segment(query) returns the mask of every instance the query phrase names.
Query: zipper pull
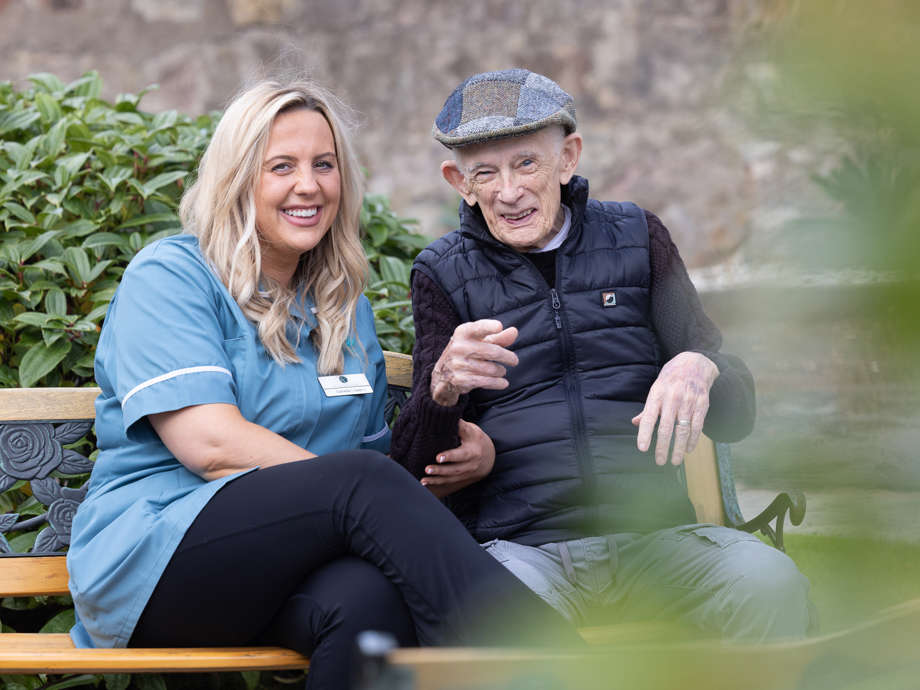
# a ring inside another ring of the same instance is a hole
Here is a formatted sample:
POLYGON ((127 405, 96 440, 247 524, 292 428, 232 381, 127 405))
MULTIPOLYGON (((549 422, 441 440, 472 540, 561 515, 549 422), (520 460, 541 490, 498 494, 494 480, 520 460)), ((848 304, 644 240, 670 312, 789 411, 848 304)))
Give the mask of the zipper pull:
POLYGON ((561 303, 557 292, 555 288, 551 288, 552 305, 554 312, 554 320, 557 330, 561 330, 562 326, 559 311, 561 307, 561 303))

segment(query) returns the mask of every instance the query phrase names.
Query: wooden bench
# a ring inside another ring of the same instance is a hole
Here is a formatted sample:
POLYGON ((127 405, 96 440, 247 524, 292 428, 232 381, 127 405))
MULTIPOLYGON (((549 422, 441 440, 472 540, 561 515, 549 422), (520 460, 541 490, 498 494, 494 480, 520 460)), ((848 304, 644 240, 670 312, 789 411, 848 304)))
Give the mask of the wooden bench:
MULTIPOLYGON (((69 595, 64 552, 69 542, 70 522, 83 493, 72 477, 88 474, 92 463, 84 454, 63 447, 91 434, 98 388, 60 388, 52 389, 0 389, 0 494, 19 488, 34 496, 44 507, 42 514, 23 518, 16 514, 0 514, 0 598, 69 595), (39 530, 34 545, 16 554, 7 540, 11 535, 29 533, 39 530)), ((76 649, 66 633, 14 633, 0 633, 0 673, 125 673, 284 669, 307 669, 310 660, 294 651, 276 647, 217 648, 76 649)), ((804 497, 799 494, 781 494, 761 515, 745 523, 737 505, 727 446, 703 438, 696 451, 687 458, 685 471, 689 493, 699 521, 730 525, 749 531, 761 530, 782 549, 783 522, 787 513, 797 525, 804 515, 804 497)), ((386 359, 389 388, 388 419, 411 388, 411 357, 387 351, 386 359)), ((583 635, 590 641, 611 641, 617 638, 615 631, 584 630, 583 635)))

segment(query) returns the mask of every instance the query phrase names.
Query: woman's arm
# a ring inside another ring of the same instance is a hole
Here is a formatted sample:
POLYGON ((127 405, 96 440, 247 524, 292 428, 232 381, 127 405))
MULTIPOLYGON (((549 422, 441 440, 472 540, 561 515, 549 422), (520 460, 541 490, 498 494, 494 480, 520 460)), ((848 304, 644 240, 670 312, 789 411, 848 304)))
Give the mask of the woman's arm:
POLYGON ((235 405, 215 403, 190 406, 177 410, 147 415, 151 424, 162 441, 170 451, 186 468, 208 481, 258 466, 265 467, 315 457, 315 455, 262 426, 247 421, 235 405))

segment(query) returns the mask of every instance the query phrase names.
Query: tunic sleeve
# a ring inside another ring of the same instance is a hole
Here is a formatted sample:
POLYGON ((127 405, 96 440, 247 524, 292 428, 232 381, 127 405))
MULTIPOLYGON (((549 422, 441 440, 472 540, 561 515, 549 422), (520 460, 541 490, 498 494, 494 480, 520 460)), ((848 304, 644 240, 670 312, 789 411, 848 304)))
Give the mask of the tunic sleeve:
POLYGON ((218 318, 218 298, 212 286, 215 279, 204 265, 183 250, 160 245, 131 264, 124 276, 106 317, 107 323, 98 347, 96 360, 97 378, 105 378, 121 406, 125 431, 145 415, 206 403, 237 403, 237 388, 224 346, 226 338, 218 318))

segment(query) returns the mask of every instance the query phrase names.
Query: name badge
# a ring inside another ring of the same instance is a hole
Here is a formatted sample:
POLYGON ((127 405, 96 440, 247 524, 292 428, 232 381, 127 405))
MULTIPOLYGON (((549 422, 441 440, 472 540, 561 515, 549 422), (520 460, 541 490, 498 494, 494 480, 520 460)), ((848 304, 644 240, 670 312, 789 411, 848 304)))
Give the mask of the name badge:
POLYGON ((347 395, 356 395, 372 393, 373 390, 365 374, 361 373, 347 374, 318 377, 318 381, 323 389, 326 396, 331 397, 347 395))

